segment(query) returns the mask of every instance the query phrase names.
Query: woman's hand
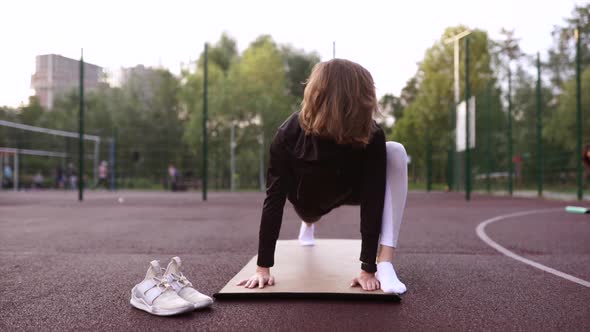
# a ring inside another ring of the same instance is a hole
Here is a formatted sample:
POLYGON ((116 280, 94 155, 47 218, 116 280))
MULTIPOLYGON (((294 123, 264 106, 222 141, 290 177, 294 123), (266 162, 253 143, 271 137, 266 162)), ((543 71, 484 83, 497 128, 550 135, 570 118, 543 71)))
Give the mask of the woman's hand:
POLYGON ((274 277, 270 275, 270 268, 262 267, 258 266, 254 275, 248 279, 243 280, 238 283, 237 286, 245 286, 245 288, 255 288, 258 284, 258 288, 262 289, 267 284, 270 286, 274 285, 274 277))
POLYGON ((359 277, 354 278, 352 281, 350 286, 353 287, 360 285, 361 286, 363 290, 369 291, 373 291, 381 289, 380 288, 380 284, 378 279, 376 278, 374 273, 369 273, 362 270, 361 271, 359 277))

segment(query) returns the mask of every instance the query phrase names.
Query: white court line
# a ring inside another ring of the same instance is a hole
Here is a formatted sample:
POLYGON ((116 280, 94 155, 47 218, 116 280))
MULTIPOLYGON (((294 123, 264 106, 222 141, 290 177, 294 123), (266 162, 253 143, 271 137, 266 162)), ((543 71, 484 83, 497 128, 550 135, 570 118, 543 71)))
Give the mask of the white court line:
POLYGON ((562 272, 523 257, 516 254, 495 242, 485 233, 485 227, 489 224, 498 221, 521 216, 550 212, 561 211, 561 209, 545 209, 543 210, 532 210, 510 214, 498 216, 484 221, 479 224, 476 229, 476 232, 479 238, 487 244, 501 253, 511 258, 544 271, 565 279, 590 288, 590 282, 576 277, 562 272))

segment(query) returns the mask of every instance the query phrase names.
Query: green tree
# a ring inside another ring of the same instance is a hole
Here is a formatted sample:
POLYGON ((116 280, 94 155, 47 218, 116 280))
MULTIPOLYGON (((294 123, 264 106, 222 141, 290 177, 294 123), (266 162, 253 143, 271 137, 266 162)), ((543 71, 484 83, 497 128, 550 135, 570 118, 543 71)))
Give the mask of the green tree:
MULTIPOLYGON (((208 125, 210 158, 209 167, 214 186, 229 186, 229 180, 229 144, 228 140, 232 124, 236 129, 236 155, 239 177, 239 187, 258 187, 260 142, 263 137, 265 158, 268 158, 266 149, 276 129, 292 111, 297 109, 303 95, 304 82, 313 67, 319 60, 317 53, 307 53, 289 45, 279 46, 269 35, 261 35, 241 54, 235 54, 228 37, 224 36, 209 49, 208 103, 209 117, 208 125), (232 57, 220 57, 215 54, 228 54, 232 57), (218 59, 231 59, 228 63, 218 59)), ((204 57, 201 53, 195 70, 186 70, 182 73, 180 98, 182 107, 181 113, 187 120, 184 138, 194 152, 197 164, 201 164, 203 86, 203 71, 204 57)))
POLYGON ((290 45, 281 46, 281 52, 284 59, 286 69, 285 71, 287 88, 290 95, 294 98, 293 104, 297 107, 303 98, 305 83, 315 65, 320 62, 320 55, 314 52, 307 54, 305 51, 297 49, 290 45))
MULTIPOLYGON (((572 156, 571 160, 575 160, 575 153, 576 141, 575 137, 576 129, 576 86, 575 79, 570 79, 565 83, 563 91, 559 98, 558 102, 559 106, 554 114, 552 114, 546 126, 544 133, 545 137, 553 143, 557 143, 572 156)), ((583 87, 590 87, 590 68, 586 68, 582 74, 582 78, 581 82, 583 87)), ((582 93, 582 109, 586 110, 590 109, 590 94, 586 93, 582 93)), ((583 118, 583 128, 590 128, 590 117, 587 116, 583 118)))
MULTIPOLYGON (((453 47, 442 42, 449 37, 467 29, 464 25, 446 29, 441 39, 426 51, 424 59, 420 62, 418 72, 408 83, 402 95, 402 106, 405 101, 409 103, 404 109, 402 118, 396 122, 393 131, 392 138, 404 144, 412 159, 414 174, 418 179, 424 172, 426 143, 430 141, 433 148, 434 177, 436 181, 442 181, 446 173, 448 149, 453 137, 454 124, 451 120, 453 100, 453 47)), ((490 43, 486 32, 479 30, 474 30, 470 37, 470 79, 472 95, 482 96, 489 84, 494 84, 495 80, 491 64, 490 43)), ((485 123, 482 112, 477 112, 476 131, 477 137, 476 141, 480 142, 483 137, 482 129, 485 123)), ((501 122, 502 112, 497 107, 493 113, 497 123, 501 122)), ((477 109, 483 109, 484 105, 483 98, 477 98, 477 109)), ((476 154, 474 158, 474 164, 478 164, 483 156, 476 154)), ((461 65, 461 78, 464 77, 464 69, 461 65)), ((495 94, 490 97, 496 100, 499 96, 495 94)), ((464 49, 460 56, 464 59, 464 49)), ((499 101, 495 101, 495 105, 499 105, 499 101)))
POLYGON ((29 98, 29 103, 21 108, 20 112, 18 114, 18 121, 25 124, 34 125, 38 125, 40 122, 45 110, 41 105, 37 97, 33 96, 29 98))
MULTIPOLYGON (((550 80, 554 89, 559 92, 567 80, 574 75, 575 49, 574 30, 579 26, 581 33, 581 47, 584 51, 590 49, 590 10, 590 4, 575 5, 570 17, 565 19, 565 25, 556 25, 552 31, 553 45, 548 52, 548 59, 545 64, 545 68, 549 73, 550 80)), ((590 52, 583 52, 581 56, 581 63, 583 67, 590 65, 590 52)))

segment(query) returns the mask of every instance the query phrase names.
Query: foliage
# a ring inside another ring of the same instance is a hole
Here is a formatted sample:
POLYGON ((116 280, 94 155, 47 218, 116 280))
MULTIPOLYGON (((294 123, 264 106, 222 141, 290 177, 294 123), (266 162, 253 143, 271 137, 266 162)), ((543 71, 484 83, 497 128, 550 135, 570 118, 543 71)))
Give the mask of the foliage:
MULTIPOLYGON (((234 128, 238 187, 258 188, 261 167, 268 158, 267 149, 276 129, 289 114, 299 109, 307 77, 320 59, 318 54, 275 42, 270 35, 261 35, 240 52, 235 39, 225 32, 208 49, 208 127, 210 184, 215 188, 229 188, 230 131, 234 128)), ((129 71, 121 85, 113 87, 103 86, 86 93, 86 133, 102 136, 100 159, 108 159, 110 138, 116 138, 117 173, 125 184, 136 185, 158 184, 162 182, 171 163, 180 168, 182 177, 198 181, 202 172, 204 52, 177 77, 165 69, 137 67, 129 71)), ((472 152, 474 177, 487 171, 503 173, 516 155, 523 157, 525 181, 532 181, 540 166, 536 164, 537 134, 536 73, 534 56, 522 52, 516 30, 502 29, 500 40, 491 40, 486 31, 475 28, 470 35, 470 94, 476 97, 476 149, 472 152), (508 155, 508 68, 512 74, 513 157, 508 155)), ((446 29, 438 40, 426 51, 417 71, 398 94, 388 93, 380 97, 379 106, 384 116, 396 121, 385 123, 389 138, 403 143, 412 158, 411 173, 414 181, 423 181, 426 173, 426 146, 432 146, 434 182, 444 183, 455 170, 450 169, 450 156, 458 166, 463 155, 450 153, 449 149, 454 146, 455 115, 453 73, 453 46, 443 41, 469 28, 459 24, 446 29)), ((575 56, 574 29, 579 26, 582 36, 581 43, 582 87, 586 92, 590 83, 590 4, 576 6, 562 25, 556 25, 552 34, 553 42, 542 63, 541 109, 544 129, 541 143, 544 148, 546 177, 569 178, 575 161, 575 56)), ((35 98, 17 109, 0 108, 0 119, 70 131, 78 131, 78 91, 72 91, 57 99, 53 111, 44 110, 35 98)), ((70 157, 66 160, 32 158, 23 160, 23 173, 33 173, 40 168, 50 171, 76 160, 78 145, 76 140, 20 132, 0 126, 0 146, 65 151, 70 157)), ((460 63, 461 99, 464 95, 465 47, 461 41, 460 63)), ((590 94, 582 93, 582 110, 590 109, 590 94)), ((584 129, 590 125, 590 117, 584 117, 584 129)), ((86 152, 93 151, 92 143, 85 143, 86 152)), ((92 177, 92 168, 85 176, 92 177)))
MULTIPOLYGON (((426 143, 431 142, 433 149, 434 177, 439 180, 445 176, 447 164, 448 150, 454 138, 452 134, 454 126, 453 98, 453 46, 442 42, 452 36, 467 29, 464 25, 448 28, 434 45, 426 51, 424 59, 419 65, 418 73, 408 83, 402 94, 403 98, 399 104, 407 102, 407 106, 403 109, 403 116, 397 121, 393 131, 392 139, 401 142, 412 157, 413 169, 424 170, 426 157, 426 143)), ((489 48, 489 41, 487 35, 484 31, 474 30, 470 36, 470 76, 471 94, 477 96, 482 95, 489 84, 494 84, 494 79, 489 48)), ((498 109, 493 115, 497 122, 501 122, 501 113, 498 109)), ((483 124, 483 113, 478 113, 477 124, 483 124)), ((482 98, 477 98, 478 109, 483 108, 484 104, 482 98)), ((464 63, 464 47, 461 47, 461 63, 464 63)), ((499 104, 497 93, 490 97, 497 99, 492 102, 499 104)), ((465 77, 463 65, 461 71, 461 78, 465 77)), ((481 131, 475 130, 479 137, 481 131)))

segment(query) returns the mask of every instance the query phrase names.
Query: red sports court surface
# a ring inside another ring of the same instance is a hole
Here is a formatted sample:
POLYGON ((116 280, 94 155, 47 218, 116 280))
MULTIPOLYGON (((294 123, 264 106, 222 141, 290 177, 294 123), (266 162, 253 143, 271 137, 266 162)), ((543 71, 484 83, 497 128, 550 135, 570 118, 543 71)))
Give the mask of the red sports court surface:
MULTIPOLYGON (((590 215, 567 214, 561 210, 569 203, 531 199, 516 199, 475 195, 472 202, 466 203, 460 193, 411 193, 400 239, 396 270, 409 289, 400 303, 341 300, 270 299, 218 301, 210 309, 172 318, 154 317, 129 306, 130 288, 142 279, 150 259, 159 259, 165 264, 174 254, 182 257, 186 275, 199 290, 210 295, 217 292, 256 254, 258 226, 263 195, 258 193, 212 193, 208 202, 201 202, 199 193, 128 192, 114 193, 88 193, 85 203, 77 203, 75 193, 49 192, 0 192, 0 260, 4 274, 0 282, 0 330, 170 330, 410 330, 547 330, 590 331, 590 288, 501 254, 476 234, 477 225, 496 217, 484 230, 489 239, 516 255, 583 281, 590 281, 590 215), (527 211, 536 213, 505 216, 527 211)), ((358 207, 345 207, 336 210, 317 224, 316 233, 319 238, 359 239, 358 207)), ((300 224, 292 209, 287 207, 280 239, 294 239, 300 224)))

